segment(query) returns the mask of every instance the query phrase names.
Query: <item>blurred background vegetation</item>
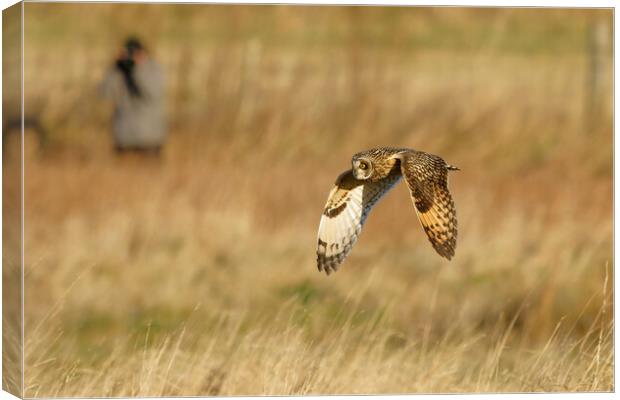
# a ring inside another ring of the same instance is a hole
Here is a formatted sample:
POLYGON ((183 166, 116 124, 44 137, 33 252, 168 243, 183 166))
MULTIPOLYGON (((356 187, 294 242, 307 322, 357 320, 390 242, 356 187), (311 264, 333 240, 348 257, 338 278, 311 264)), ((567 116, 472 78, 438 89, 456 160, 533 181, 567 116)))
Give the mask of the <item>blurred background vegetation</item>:
MULTIPOLYGON (((612 10, 598 9, 254 6, 26 3, 25 8, 25 114, 38 123, 25 134, 26 303, 26 396, 174 395, 613 390, 612 313, 612 10), (455 259, 449 263, 435 255, 418 223, 405 187, 395 189, 373 212, 355 249, 340 271, 326 279, 315 267, 316 228, 328 192, 337 175, 348 167, 353 152, 384 145, 409 147, 438 154, 463 170, 450 177, 459 219, 459 241, 455 259), (115 158, 108 127, 112 107, 97 97, 97 86, 126 36, 138 34, 166 71, 170 139, 162 161, 115 158)), ((14 118, 16 99, 5 98, 4 127, 14 118)), ((16 158, 15 140, 5 134, 5 159, 16 158)), ((4 69, 18 71, 20 58, 4 56, 4 69)))

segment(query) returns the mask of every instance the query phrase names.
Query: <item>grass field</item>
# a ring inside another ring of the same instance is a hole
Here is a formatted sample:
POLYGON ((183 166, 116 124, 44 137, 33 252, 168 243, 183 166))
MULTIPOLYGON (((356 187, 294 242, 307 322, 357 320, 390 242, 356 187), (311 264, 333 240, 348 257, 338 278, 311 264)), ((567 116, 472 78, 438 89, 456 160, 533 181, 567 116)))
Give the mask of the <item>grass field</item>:
MULTIPOLYGON (((370 393, 549 392, 613 390, 613 317, 611 47, 604 47, 597 76, 604 89, 593 92, 590 26, 611 26, 611 10, 250 7, 27 3, 25 16, 26 108, 50 131, 43 149, 26 136, 25 223, 25 395, 30 397, 370 393), (404 184, 396 188, 374 209, 354 250, 338 273, 327 277, 316 270, 315 249, 319 217, 331 185, 356 151, 381 145, 404 146, 435 153, 462 169, 449 180, 460 223, 456 256, 450 263, 435 254, 419 225, 404 184), (96 97, 97 84, 124 35, 141 33, 167 71, 170 139, 162 161, 114 157, 107 125, 112 107, 96 97)), ((16 156, 7 140, 5 160, 16 156)))

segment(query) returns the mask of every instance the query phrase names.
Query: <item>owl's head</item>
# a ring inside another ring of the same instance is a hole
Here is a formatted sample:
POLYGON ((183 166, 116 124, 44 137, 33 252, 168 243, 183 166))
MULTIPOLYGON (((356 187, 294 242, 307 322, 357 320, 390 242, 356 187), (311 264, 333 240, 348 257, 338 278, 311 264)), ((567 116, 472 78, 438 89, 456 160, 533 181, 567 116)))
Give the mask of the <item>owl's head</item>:
POLYGON ((373 173, 374 169, 372 160, 370 158, 361 156, 354 156, 352 160, 352 171, 355 178, 359 180, 365 180, 371 177, 373 173))

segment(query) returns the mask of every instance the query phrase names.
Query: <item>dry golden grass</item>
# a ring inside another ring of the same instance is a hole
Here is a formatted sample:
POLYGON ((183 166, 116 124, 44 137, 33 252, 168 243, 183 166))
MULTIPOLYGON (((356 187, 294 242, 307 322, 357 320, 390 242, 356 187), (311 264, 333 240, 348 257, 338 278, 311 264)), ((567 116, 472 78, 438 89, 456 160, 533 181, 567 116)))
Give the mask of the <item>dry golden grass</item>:
POLYGON ((612 18, 608 11, 362 9, 266 7, 199 7, 188 13, 187 6, 52 5, 27 3, 26 16, 26 109, 37 113, 51 133, 41 154, 26 149, 25 396, 108 396, 549 391, 613 391, 611 89, 600 94, 604 109, 594 123, 587 115, 588 55, 584 37, 589 20, 612 18), (404 186, 396 188, 373 212, 357 245, 341 270, 329 278, 316 272, 315 249, 317 222, 330 186, 355 151, 378 145, 408 146, 439 154, 463 170, 450 178, 459 218, 459 243, 454 261, 439 259, 423 236, 404 186), (170 142, 162 161, 113 157, 106 129, 109 110, 92 96, 116 43, 128 30, 153 33, 153 47, 169 74, 170 142), (138 12, 146 12, 150 18, 132 20, 138 12))
MULTIPOLYGON (((286 185, 265 191, 293 171, 249 171, 244 174, 225 174, 233 165, 216 164, 203 174, 188 173, 206 167, 202 161, 182 168, 135 165, 85 165, 77 171, 73 162, 62 165, 44 165, 31 172, 40 179, 68 180, 75 189, 65 186, 30 187, 48 201, 36 214, 44 220, 59 220, 63 223, 30 223, 26 296, 27 318, 26 365, 26 392, 33 396, 70 395, 256 394, 610 390, 612 382, 611 315, 610 271, 611 221, 598 220, 594 231, 582 231, 586 221, 574 217, 570 207, 555 218, 511 204, 494 210, 492 219, 476 220, 492 207, 484 195, 457 194, 462 226, 458 257, 450 264, 438 258, 429 247, 410 208, 404 187, 397 190, 378 207, 351 258, 339 273, 328 278, 318 273, 314 264, 315 224, 325 190, 317 178, 294 196, 286 185), (120 183, 131 190, 114 189, 120 183)), ((312 168, 307 166, 295 172, 309 174, 312 168)))

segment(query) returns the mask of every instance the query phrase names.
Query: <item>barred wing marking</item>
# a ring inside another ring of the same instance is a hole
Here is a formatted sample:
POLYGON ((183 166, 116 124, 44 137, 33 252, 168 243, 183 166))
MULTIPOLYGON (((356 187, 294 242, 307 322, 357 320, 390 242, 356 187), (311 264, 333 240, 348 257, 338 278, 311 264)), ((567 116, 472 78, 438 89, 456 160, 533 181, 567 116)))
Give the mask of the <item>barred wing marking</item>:
POLYGON ((329 275, 332 271, 336 271, 351 250, 359 235, 363 225, 370 211, 380 198, 392 188, 401 178, 400 173, 392 174, 386 178, 376 182, 361 181, 354 178, 352 171, 348 170, 341 174, 336 180, 334 188, 330 192, 320 223, 318 233, 317 263, 319 271, 324 271, 329 275))
POLYGON ((447 186, 447 180, 448 170, 458 169, 447 164, 440 157, 420 152, 414 153, 401 153, 401 170, 407 184, 419 219, 430 242, 438 254, 449 260, 453 257, 455 253, 457 234, 457 222, 455 205, 447 186))

